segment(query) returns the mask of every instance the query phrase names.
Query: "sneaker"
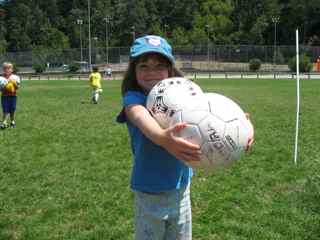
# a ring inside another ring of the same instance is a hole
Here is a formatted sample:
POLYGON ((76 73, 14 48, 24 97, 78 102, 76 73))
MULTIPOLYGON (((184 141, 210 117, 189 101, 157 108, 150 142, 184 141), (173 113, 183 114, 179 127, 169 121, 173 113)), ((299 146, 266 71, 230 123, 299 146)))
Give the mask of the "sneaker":
POLYGON ((10 128, 15 128, 16 126, 15 122, 13 122, 10 124, 10 128))
POLYGON ((8 127, 7 123, 1 123, 0 125, 0 129, 6 129, 8 127))

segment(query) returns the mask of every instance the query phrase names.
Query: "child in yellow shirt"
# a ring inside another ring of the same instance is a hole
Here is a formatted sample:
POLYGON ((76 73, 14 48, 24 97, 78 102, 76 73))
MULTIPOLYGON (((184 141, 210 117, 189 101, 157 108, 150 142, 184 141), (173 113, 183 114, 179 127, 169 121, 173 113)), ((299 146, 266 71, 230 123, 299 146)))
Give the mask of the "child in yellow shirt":
POLYGON ((99 96, 101 92, 102 94, 101 80, 102 79, 101 75, 98 70, 98 67, 94 66, 96 67, 93 67, 93 72, 90 74, 89 79, 90 86, 93 88, 92 103, 97 104, 98 102, 99 96))

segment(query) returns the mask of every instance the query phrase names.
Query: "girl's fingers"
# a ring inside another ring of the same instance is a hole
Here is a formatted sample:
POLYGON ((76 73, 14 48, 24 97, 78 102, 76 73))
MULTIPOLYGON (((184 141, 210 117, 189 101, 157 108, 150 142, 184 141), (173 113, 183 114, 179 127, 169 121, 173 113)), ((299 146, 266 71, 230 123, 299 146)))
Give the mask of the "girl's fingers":
POLYGON ((181 153, 178 158, 185 161, 200 161, 200 156, 198 155, 192 155, 185 153, 181 153))
POLYGON ((252 137, 249 138, 247 144, 246 151, 249 151, 254 141, 254 128, 250 120, 250 113, 245 113, 246 118, 247 118, 250 123, 252 127, 252 137))
POLYGON ((176 141, 178 141, 178 143, 180 143, 184 145, 184 148, 188 148, 192 150, 200 150, 200 146, 196 144, 194 144, 182 138, 180 138, 176 141))
POLYGON ((173 126, 169 128, 169 132, 173 133, 177 133, 186 127, 186 123, 179 123, 177 124, 176 124, 173 126))
POLYGON ((177 144, 184 148, 188 148, 194 150, 199 150, 200 148, 199 146, 188 141, 178 136, 179 131, 180 131, 186 127, 186 123, 178 123, 173 126, 168 128, 167 131, 172 138, 176 143, 177 144))
POLYGON ((177 155, 175 156, 179 156, 181 159, 188 161, 198 161, 200 160, 201 152, 198 146, 196 144, 197 148, 196 149, 181 147, 183 146, 178 147, 176 150, 177 155))
POLYGON ((181 151, 184 155, 185 154, 195 156, 200 156, 201 155, 201 151, 199 150, 184 149, 181 151))
POLYGON ((251 139, 248 139, 247 148, 246 146, 246 151, 249 151, 253 143, 254 139, 253 138, 249 138, 251 139))

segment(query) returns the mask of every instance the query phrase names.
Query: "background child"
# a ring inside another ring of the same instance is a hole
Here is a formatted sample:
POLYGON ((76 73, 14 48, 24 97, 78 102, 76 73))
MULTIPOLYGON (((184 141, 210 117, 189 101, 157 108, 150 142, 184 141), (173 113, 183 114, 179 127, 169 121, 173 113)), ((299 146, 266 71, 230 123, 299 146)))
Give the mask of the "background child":
POLYGON ((98 70, 98 67, 94 66, 96 67, 93 67, 93 72, 90 74, 89 79, 90 84, 93 89, 92 102, 92 103, 96 104, 98 103, 99 95, 103 91, 101 85, 101 79, 102 79, 101 75, 98 70))
POLYGON ((3 76, 7 81, 7 83, 3 86, 1 90, 2 94, 1 99, 3 113, 3 117, 1 125, 0 124, 1 129, 4 129, 10 126, 11 127, 13 128, 16 126, 15 117, 16 106, 17 98, 16 94, 18 89, 20 85, 20 77, 14 74, 13 73, 13 64, 9 62, 4 62, 3 65, 3 76), (10 125, 7 123, 9 116, 10 114, 10 125))
POLYGON ((110 65, 107 65, 107 68, 105 70, 105 75, 107 80, 111 80, 112 78, 112 69, 110 65))
POLYGON ((147 94, 156 83, 166 78, 176 76, 182 76, 181 72, 175 68, 171 47, 166 40, 158 36, 151 35, 136 39, 130 50, 130 62, 122 84, 123 108, 117 119, 118 122, 126 122, 130 136, 134 162, 131 181, 131 186, 135 196, 135 238, 140 240, 147 239, 192 239, 190 191, 190 182, 193 174, 191 169, 177 159, 183 159, 187 161, 196 161, 200 159, 200 147, 190 143, 179 137, 175 137, 173 133, 177 132, 184 128, 186 124, 178 124, 167 129, 162 129, 149 113, 145 107, 147 94))

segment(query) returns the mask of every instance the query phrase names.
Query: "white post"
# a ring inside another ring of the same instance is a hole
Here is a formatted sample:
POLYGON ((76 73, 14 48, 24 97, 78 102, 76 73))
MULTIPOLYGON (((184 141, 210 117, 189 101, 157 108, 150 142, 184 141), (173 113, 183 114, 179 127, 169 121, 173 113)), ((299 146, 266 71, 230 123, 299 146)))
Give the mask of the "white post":
POLYGON ((83 62, 83 56, 82 47, 83 49, 82 42, 82 23, 83 23, 81 19, 80 28, 80 44, 81 58, 81 62, 83 62))
POLYGON ((90 10, 91 8, 90 4, 90 0, 88 0, 88 40, 89 42, 88 51, 89 49, 88 53, 89 57, 88 55, 89 65, 89 71, 92 71, 91 53, 91 14, 90 10))
POLYGON ((135 25, 131 26, 132 31, 131 34, 132 32, 133 42, 134 42, 136 37, 135 34, 136 36, 135 31, 135 26, 133 26, 135 25))
POLYGON ((296 33, 296 70, 297 88, 297 104, 296 121, 296 125, 295 142, 294 159, 294 163, 297 164, 298 146, 298 141, 299 125, 300 107, 300 85, 299 66, 299 33, 297 28, 296 33))
POLYGON ((82 28, 83 20, 81 19, 77 19, 77 24, 79 25, 80 31, 80 48, 81 62, 83 61, 83 55, 82 48, 83 50, 82 41, 82 28))
POLYGON ((273 18, 271 19, 274 24, 274 49, 273 64, 273 69, 275 72, 276 68, 276 64, 277 50, 277 46, 276 48, 277 42, 276 44, 277 40, 277 24, 279 21, 279 17, 277 16, 273 16, 275 17, 271 17, 273 18))
POLYGON ((107 15, 104 19, 106 22, 106 30, 105 28, 106 34, 105 32, 106 36, 105 35, 106 39, 105 38, 106 45, 106 59, 108 65, 109 62, 109 55, 108 50, 109 46, 109 42, 108 37, 109 39, 108 32, 108 25, 110 21, 110 17, 108 16, 107 15))

